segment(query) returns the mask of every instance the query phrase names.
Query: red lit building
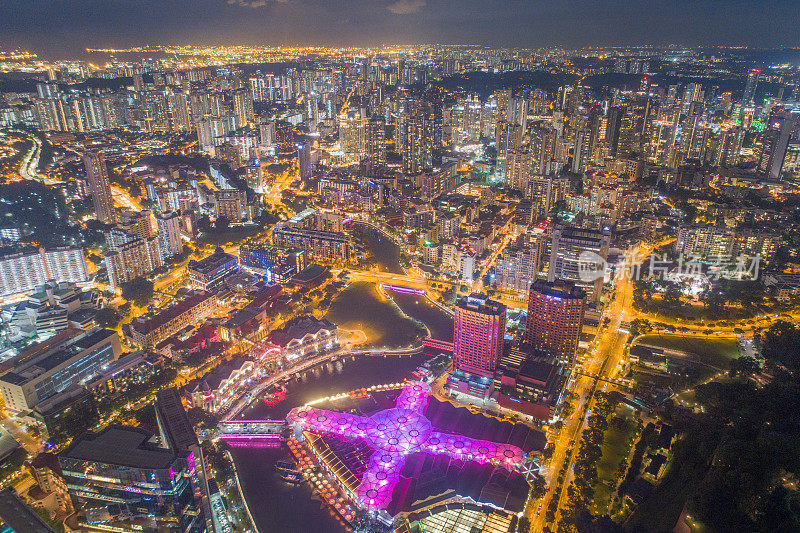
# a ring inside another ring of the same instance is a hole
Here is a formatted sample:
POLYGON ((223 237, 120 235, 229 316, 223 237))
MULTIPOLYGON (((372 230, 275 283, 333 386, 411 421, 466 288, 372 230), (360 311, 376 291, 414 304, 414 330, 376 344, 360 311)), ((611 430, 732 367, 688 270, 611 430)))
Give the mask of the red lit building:
POLYGON ((526 329, 524 340, 535 350, 563 360, 571 361, 576 353, 584 316, 586 293, 572 282, 562 281, 545 282, 540 280, 535 282, 530 289, 529 294, 526 329))
POLYGON ((455 370, 474 376, 492 378, 499 357, 503 354, 506 325, 506 309, 505 305, 489 299, 483 294, 473 294, 461 299, 455 308, 454 329, 454 347, 453 364, 455 370))

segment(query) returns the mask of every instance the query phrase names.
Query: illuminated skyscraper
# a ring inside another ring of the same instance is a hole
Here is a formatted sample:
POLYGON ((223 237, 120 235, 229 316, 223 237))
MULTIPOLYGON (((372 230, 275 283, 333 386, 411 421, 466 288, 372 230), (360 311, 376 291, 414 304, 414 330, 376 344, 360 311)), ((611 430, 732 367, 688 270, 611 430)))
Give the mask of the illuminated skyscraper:
POLYGON ((506 306, 500 303, 489 299, 484 295, 480 294, 473 294, 461 299, 456 306, 454 324, 454 347, 453 364, 455 370, 478 377, 492 378, 496 364, 503 351, 506 322, 506 306))
POLYGON ((94 152, 86 152, 83 156, 87 177, 90 187, 97 220, 104 223, 114 223, 118 220, 114 207, 114 203, 109 181, 107 167, 103 156, 94 152))
POLYGON ((384 126, 383 121, 379 115, 373 115, 366 124, 365 135, 365 144, 370 170, 374 170, 382 167, 386 165, 386 148, 384 126))
POLYGON ((798 115, 782 111, 773 111, 768 121, 768 127, 762 135, 761 139, 762 149, 759 164, 759 170, 767 174, 769 179, 775 181, 780 180, 784 162, 789 142, 793 135, 798 123, 798 115))
POLYGON ((534 349, 563 360, 572 360, 576 352, 581 331, 585 307, 586 293, 572 282, 559 281, 549 282, 538 280, 531 287, 529 293, 525 340, 534 349))
POLYGON ((754 101, 755 94, 759 79, 761 71, 761 69, 753 69, 748 72, 748 74, 745 87, 743 95, 742 102, 746 104, 754 101))
POLYGON ((288 158, 293 157, 296 153, 296 149, 294 143, 294 133, 292 124, 284 121, 277 121, 275 124, 276 141, 277 149, 277 155, 281 158, 288 158))
POLYGON ((610 232, 606 229, 600 230, 558 225, 553 232, 548 277, 548 281, 563 280, 573 281, 585 290, 591 299, 598 302, 601 295, 610 241, 610 232))
POLYGON ((312 147, 308 139, 297 145, 297 150, 299 166, 299 174, 300 178, 305 179, 312 177, 312 164, 311 155, 312 147))
POLYGON ((163 258, 171 257, 182 252, 183 247, 181 239, 180 222, 180 218, 177 213, 170 212, 168 213, 159 214, 156 218, 158 226, 158 241, 160 250, 163 258))

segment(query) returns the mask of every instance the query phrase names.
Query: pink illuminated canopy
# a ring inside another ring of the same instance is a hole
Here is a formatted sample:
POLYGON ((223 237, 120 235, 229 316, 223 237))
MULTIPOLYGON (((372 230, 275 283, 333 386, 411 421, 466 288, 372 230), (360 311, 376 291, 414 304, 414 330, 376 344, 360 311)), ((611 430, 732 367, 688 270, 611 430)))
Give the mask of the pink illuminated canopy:
POLYGON ((407 383, 398 397, 394 408, 380 411, 370 417, 364 417, 306 406, 293 409, 287 417, 287 422, 294 427, 317 434, 328 434, 349 439, 361 438, 367 441, 374 450, 357 491, 362 507, 375 510, 386 509, 391 501, 393 489, 398 482, 407 455, 416 452, 447 455, 457 459, 490 463, 511 470, 517 470, 522 467, 525 457, 524 452, 516 446, 471 438, 459 435, 435 431, 424 413, 430 400, 431 390, 427 384, 415 381, 407 383))

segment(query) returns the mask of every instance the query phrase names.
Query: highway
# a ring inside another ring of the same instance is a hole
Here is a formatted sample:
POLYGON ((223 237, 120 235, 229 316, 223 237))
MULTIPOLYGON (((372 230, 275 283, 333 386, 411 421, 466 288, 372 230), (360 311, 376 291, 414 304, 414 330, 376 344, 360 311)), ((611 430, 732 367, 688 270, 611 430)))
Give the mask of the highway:
POLYGON ((53 185, 57 182, 38 172, 38 167, 41 151, 42 144, 38 137, 19 130, 14 130, 18 133, 25 134, 29 140, 33 142, 33 145, 20 164, 19 173, 22 178, 26 180, 31 180, 40 181, 48 185, 53 185))
POLYGON ((265 192, 263 199, 265 203, 273 207, 277 207, 282 205, 282 193, 289 188, 293 180, 298 177, 299 168, 296 164, 292 164, 290 167, 277 176, 274 182, 269 189, 269 190, 265 192))
MULTIPOLYGON (((572 390, 576 397, 573 413, 564 420, 564 424, 560 432, 549 435, 556 440, 549 442, 555 446, 546 475, 548 491, 543 498, 531 501, 526 513, 531 521, 531 531, 542 531, 546 523, 545 519, 546 511, 552 498, 558 498, 560 510, 566 502, 567 490, 571 480, 572 468, 568 469, 562 484, 557 484, 557 476, 564 464, 572 465, 576 458, 582 433, 585 428, 586 413, 595 405, 595 393, 597 389, 605 390, 613 386, 590 377, 573 372, 574 384, 572 390)), ((621 368, 621 364, 628 333, 620 330, 621 323, 629 318, 633 300, 633 281, 626 275, 625 268, 617 272, 612 300, 606 307, 602 316, 610 319, 610 323, 601 330, 581 360, 577 364, 583 363, 583 372, 595 375, 602 379, 615 379, 621 368)), ((652 246, 641 244, 633 251, 631 262, 640 260, 652 254, 652 246)))
POLYGON ((126 191, 115 185, 111 185, 110 187, 116 205, 134 211, 140 211, 142 208, 138 200, 134 198, 126 191))
POLYGON ((7 430, 33 458, 41 451, 42 447, 41 439, 33 437, 28 433, 14 419, 10 417, 4 408, 0 412, 0 426, 7 430))

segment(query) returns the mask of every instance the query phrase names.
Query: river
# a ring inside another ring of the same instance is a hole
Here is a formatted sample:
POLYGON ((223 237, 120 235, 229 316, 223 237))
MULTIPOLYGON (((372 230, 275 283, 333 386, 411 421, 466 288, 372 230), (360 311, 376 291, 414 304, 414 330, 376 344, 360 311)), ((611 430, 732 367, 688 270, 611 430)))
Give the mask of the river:
MULTIPOLYGON (((263 533, 304 532, 323 533, 344 531, 344 524, 317 501, 311 499, 311 491, 307 484, 296 486, 282 481, 273 470, 274 461, 288 458, 288 451, 284 448, 276 449, 235 447, 232 451, 244 493, 259 531, 263 533)), ((375 384, 397 382, 410 377, 410 373, 426 359, 425 354, 406 356, 374 357, 362 356, 324 364, 304 373, 300 380, 291 382, 287 387, 288 393, 284 401, 272 407, 259 403, 240 415, 242 419, 282 418, 293 408, 318 398, 375 384)), ((425 323, 433 338, 452 342, 453 319, 422 297, 402 294, 392 294, 393 299, 406 315, 425 323)), ((361 237, 386 270, 399 272, 399 249, 391 240, 368 227, 361 237)))

